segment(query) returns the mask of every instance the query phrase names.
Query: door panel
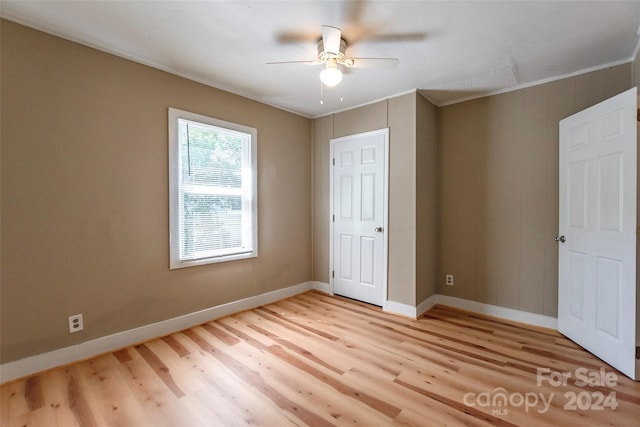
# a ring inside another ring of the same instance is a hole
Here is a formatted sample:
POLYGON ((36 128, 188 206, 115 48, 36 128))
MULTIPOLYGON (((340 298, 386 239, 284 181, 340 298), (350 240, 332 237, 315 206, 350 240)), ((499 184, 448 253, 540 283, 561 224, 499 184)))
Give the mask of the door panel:
POLYGON ((587 163, 582 161, 580 162, 576 162, 569 165, 569 188, 568 193, 570 226, 573 228, 586 228, 587 214, 586 198, 587 186, 587 163))
POLYGON ((621 192, 622 186, 622 174, 623 156, 618 153, 612 155, 603 157, 599 159, 599 188, 600 186, 598 212, 600 213, 599 218, 599 226, 600 230, 618 232, 622 232, 622 203, 623 201, 621 192))
POLYGON ((339 252, 340 256, 340 262, 338 266, 339 278, 345 281, 353 281, 352 257, 354 236, 342 234, 340 236, 340 248, 339 252))
POLYGON ((618 339, 619 320, 620 314, 618 301, 620 296, 619 291, 621 283, 621 276, 622 264, 620 261, 602 257, 598 257, 597 264, 597 290, 596 327, 599 331, 604 332, 616 339, 618 339))
POLYGON ((387 129, 332 140, 332 167, 331 184, 332 234, 331 238, 332 282, 334 293, 378 305, 382 305, 386 297, 386 242, 384 234, 386 225, 385 210, 386 164, 386 150, 388 138, 387 129))
POLYGON ((569 251, 570 255, 569 276, 569 311, 570 315, 577 319, 583 320, 583 311, 584 305, 583 301, 584 287, 586 276, 586 271, 585 254, 580 253, 573 251, 569 251))
POLYGON ((375 248, 375 238, 364 236, 361 239, 361 246, 360 244, 361 252, 360 256, 361 264, 360 268, 361 274, 361 284, 364 285, 375 286, 375 255, 376 257, 375 248))
POLYGON ((361 212, 363 221, 375 221, 375 174, 362 174, 362 193, 361 197, 362 201, 362 207, 361 212))
POLYGON ((559 274, 558 325, 562 333, 632 378, 636 378, 635 348, 636 344, 636 205, 637 201, 636 92, 635 88, 560 121, 560 213, 559 220, 560 234, 567 238, 559 243, 559 274))
POLYGON ((353 176, 340 176, 341 187, 340 190, 340 199, 341 201, 339 209, 341 213, 340 218, 343 219, 348 220, 353 218, 353 176))

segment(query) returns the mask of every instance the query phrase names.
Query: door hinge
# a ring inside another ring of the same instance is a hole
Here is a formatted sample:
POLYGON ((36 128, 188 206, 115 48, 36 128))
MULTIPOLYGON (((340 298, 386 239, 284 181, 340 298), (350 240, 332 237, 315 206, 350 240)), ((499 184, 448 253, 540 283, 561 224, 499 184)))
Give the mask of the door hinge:
POLYGON ((335 271, 332 271, 332 278, 336 277, 335 276, 335 271))
POLYGON ((335 166, 335 158, 333 158, 332 161, 333 166, 335 166))
POLYGON ((332 222, 335 222, 335 215, 332 215, 332 222))
POLYGON ((640 347, 636 347, 636 352, 635 357, 636 359, 640 359, 640 347))

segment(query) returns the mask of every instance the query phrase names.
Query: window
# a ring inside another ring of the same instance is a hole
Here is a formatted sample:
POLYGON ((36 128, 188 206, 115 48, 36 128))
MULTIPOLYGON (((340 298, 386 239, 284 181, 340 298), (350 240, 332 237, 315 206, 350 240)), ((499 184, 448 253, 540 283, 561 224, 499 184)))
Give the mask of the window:
POLYGON ((170 207, 170 269, 253 257, 257 257, 256 133, 256 129, 176 109, 169 108, 169 185, 170 207))

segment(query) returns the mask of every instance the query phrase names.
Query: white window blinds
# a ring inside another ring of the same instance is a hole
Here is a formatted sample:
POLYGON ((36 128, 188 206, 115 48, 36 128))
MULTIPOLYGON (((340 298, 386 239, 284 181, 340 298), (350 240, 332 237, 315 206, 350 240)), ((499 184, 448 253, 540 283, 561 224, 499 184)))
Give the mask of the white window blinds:
POLYGON ((176 140, 171 148, 173 152, 172 177, 170 182, 177 181, 170 190, 177 206, 170 206, 172 214, 172 268, 251 257, 257 254, 256 248, 255 167, 255 130, 209 118, 197 117, 193 114, 171 109, 174 113, 175 126, 173 130, 176 140))

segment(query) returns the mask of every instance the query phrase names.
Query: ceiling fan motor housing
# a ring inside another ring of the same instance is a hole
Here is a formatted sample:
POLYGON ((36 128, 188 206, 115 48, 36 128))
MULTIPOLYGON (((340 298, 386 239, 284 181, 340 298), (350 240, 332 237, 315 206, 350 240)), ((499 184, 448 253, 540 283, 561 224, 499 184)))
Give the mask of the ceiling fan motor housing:
POLYGON ((318 58, 321 62, 325 63, 328 59, 336 59, 338 63, 344 63, 347 44, 344 39, 340 39, 339 52, 331 52, 325 51, 323 40, 322 38, 317 42, 318 54, 318 58))

